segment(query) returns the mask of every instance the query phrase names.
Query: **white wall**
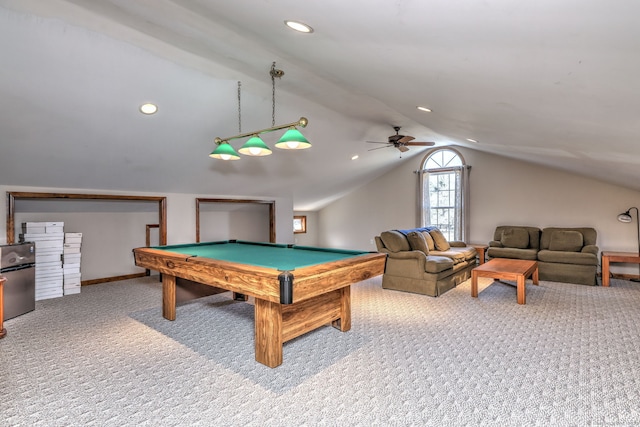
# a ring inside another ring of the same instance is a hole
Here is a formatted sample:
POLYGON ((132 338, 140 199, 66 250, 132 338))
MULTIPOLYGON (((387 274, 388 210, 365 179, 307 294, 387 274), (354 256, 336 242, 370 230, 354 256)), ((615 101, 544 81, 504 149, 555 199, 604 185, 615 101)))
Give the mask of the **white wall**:
POLYGON ((234 239, 265 242, 269 242, 270 237, 269 228, 269 210, 267 205, 262 206, 263 209, 246 211, 236 209, 232 211, 204 211, 201 203, 200 210, 200 242, 234 239))
POLYGON ((417 169, 417 162, 404 162, 397 168, 320 210, 318 214, 319 235, 318 242, 319 246, 372 251, 376 249, 373 238, 382 231, 390 229, 401 229, 415 227, 418 223, 416 203, 417 177, 412 171, 417 169))
MULTIPOLYGON (((640 192, 634 191, 576 175, 464 148, 459 148, 467 164, 472 166, 470 177, 471 198, 470 203, 470 243, 486 243, 490 240, 497 225, 528 225, 541 227, 554 226, 588 226, 597 229, 599 250, 608 250, 637 252, 638 247, 635 223, 625 224, 617 221, 617 215, 632 206, 640 206, 640 192)), ((359 189, 319 211, 318 218, 320 231, 318 244, 322 246, 368 250, 376 250, 372 238, 386 229, 410 228, 418 225, 419 220, 416 213, 417 178, 413 171, 419 169, 423 156, 402 164, 391 172, 359 189)), ((615 266, 611 271, 637 274, 638 266, 615 266)))
MULTIPOLYGON (((157 213, 141 212, 65 212, 38 212, 24 213, 16 212, 15 218, 17 227, 28 218, 39 221, 65 221, 65 231, 82 232, 84 239, 82 249, 82 280, 87 280, 142 272, 144 270, 134 266, 131 249, 145 245, 145 224, 158 222, 158 217, 157 213)), ((0 192, 5 195, 7 191, 26 192, 135 195, 140 196, 167 196, 167 244, 191 243, 195 241, 195 198, 248 198, 236 196, 200 194, 109 192, 102 190, 7 186, 0 186, 0 192)), ((276 242, 281 243, 294 243, 292 226, 293 210, 292 200, 287 198, 249 197, 253 199, 275 200, 275 214, 276 242)), ((6 202, 0 205, 0 217, 6 217, 6 202)), ((6 233, 0 233, 0 244, 6 244, 6 233)), ((245 216, 244 221, 250 221, 245 216)))

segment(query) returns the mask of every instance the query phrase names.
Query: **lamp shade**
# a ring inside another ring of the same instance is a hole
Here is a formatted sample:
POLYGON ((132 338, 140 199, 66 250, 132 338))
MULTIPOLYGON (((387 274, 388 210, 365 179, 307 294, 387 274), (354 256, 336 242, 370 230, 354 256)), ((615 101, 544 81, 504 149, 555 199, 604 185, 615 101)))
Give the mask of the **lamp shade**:
POLYGON ((288 130, 279 140, 275 145, 277 148, 284 149, 305 149, 311 147, 311 145, 301 132, 294 127, 288 130))
POLYGON ((267 146, 261 138, 257 136, 253 136, 237 151, 241 154, 252 156, 264 156, 272 154, 272 150, 267 146))
POLYGON ((231 145, 226 142, 221 142, 218 146, 209 156, 212 158, 224 160, 238 160, 241 158, 231 145))
POLYGON ((619 221, 625 223, 630 223, 632 220, 632 218, 630 214, 630 211, 626 211, 626 212, 619 214, 617 218, 618 220, 619 221))

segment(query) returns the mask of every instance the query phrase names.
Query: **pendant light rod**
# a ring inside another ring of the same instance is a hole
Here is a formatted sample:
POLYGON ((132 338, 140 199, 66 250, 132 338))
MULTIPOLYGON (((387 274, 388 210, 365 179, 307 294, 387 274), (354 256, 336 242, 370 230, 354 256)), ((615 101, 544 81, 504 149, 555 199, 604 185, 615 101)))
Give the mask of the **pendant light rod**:
POLYGON ((302 117, 297 121, 292 123, 281 125, 274 126, 262 130, 249 132, 225 138, 216 137, 214 141, 218 145, 226 141, 227 142, 231 140, 243 138, 279 130, 287 128, 298 127, 306 127, 308 123, 308 118, 302 117))

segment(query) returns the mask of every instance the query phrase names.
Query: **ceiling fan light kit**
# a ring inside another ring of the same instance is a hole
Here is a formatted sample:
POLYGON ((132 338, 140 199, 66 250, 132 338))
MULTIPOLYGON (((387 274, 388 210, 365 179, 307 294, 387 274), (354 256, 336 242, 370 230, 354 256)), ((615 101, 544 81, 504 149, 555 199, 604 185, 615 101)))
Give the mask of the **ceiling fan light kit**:
MULTIPOLYGON (((240 134, 224 138, 217 137, 213 140, 217 146, 209 156, 214 159, 227 160, 239 160, 240 156, 237 152, 244 155, 257 157, 271 155, 272 151, 258 135, 284 129, 288 129, 275 145, 277 148, 291 150, 298 150, 310 148, 311 144, 296 127, 306 127, 308 123, 308 119, 304 117, 295 122, 282 125, 275 125, 275 78, 284 76, 284 71, 275 68, 275 62, 273 62, 270 72, 272 83, 272 127, 260 130, 240 134), (228 141, 249 137, 251 138, 236 152, 228 141)), ((241 132, 241 114, 240 91, 241 83, 238 81, 238 114, 239 132, 241 132)))

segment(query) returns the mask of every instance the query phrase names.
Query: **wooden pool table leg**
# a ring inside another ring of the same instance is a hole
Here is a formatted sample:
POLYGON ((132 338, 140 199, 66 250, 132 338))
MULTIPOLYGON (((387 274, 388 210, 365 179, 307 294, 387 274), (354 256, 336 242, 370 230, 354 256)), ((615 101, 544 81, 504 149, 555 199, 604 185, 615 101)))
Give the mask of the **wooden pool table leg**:
POLYGON ((340 289, 341 293, 340 300, 340 318, 336 320, 332 321, 332 326, 338 329, 343 332, 349 331, 351 328, 351 314, 350 291, 350 286, 347 286, 340 289))
POLYGON ((163 274, 162 282, 163 290, 163 317, 169 320, 175 320, 176 316, 176 277, 167 274, 163 274))
POLYGON ((273 368, 282 364, 283 360, 283 341, 282 308, 281 304, 256 298, 255 301, 255 360, 269 367, 273 368))

